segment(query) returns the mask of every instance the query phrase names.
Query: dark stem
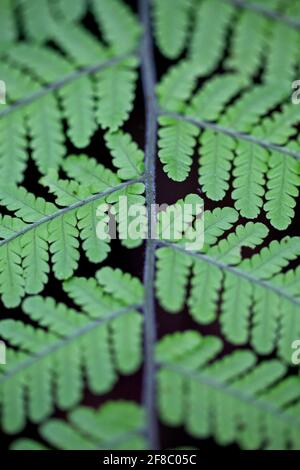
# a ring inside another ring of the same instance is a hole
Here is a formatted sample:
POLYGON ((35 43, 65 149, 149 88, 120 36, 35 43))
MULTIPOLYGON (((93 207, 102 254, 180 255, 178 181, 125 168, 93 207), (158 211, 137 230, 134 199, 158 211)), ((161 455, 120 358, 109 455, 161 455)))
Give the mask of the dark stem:
POLYGON ((156 370, 155 361, 156 326, 154 281, 155 275, 155 255, 156 241, 151 239, 151 208, 154 207, 156 197, 155 180, 156 156, 157 134, 157 112, 155 92, 156 75, 150 21, 149 0, 139 0, 139 9, 140 17, 144 30, 141 46, 141 72, 145 106, 146 118, 145 149, 145 179, 146 201, 148 220, 148 237, 146 243, 146 248, 144 270, 144 285, 145 289, 144 310, 144 320, 145 324, 144 333, 144 339, 145 361, 143 381, 143 402, 145 407, 150 450, 155 450, 159 449, 159 434, 156 410, 156 387, 155 374, 156 370))

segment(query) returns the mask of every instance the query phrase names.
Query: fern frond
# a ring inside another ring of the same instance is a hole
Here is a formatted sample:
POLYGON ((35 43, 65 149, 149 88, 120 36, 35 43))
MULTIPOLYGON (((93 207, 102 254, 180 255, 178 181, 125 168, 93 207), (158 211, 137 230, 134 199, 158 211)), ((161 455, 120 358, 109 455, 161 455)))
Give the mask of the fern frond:
POLYGON ((289 137, 292 137, 296 132, 296 128, 292 127, 298 123, 299 123, 299 114, 295 105, 287 104, 282 109, 281 113, 273 113, 270 118, 264 118, 259 129, 255 129, 255 131, 260 133, 266 141, 269 141, 276 144, 285 144, 289 137))
MULTIPOLYGON (((146 443, 142 433, 144 426, 144 413, 140 406, 133 402, 122 400, 116 401, 109 401, 96 410, 86 407, 79 407, 70 412, 67 422, 57 419, 52 419, 48 421, 40 427, 40 434, 42 438, 48 445, 57 449, 66 450, 97 450, 101 449, 122 450, 128 449, 141 450, 146 448, 146 443)), ((45 446, 36 441, 28 439, 18 439, 11 445, 11 450, 45 449, 45 446)))
POLYGON ((154 24, 156 40, 159 48, 163 55, 169 59, 175 59, 180 55, 185 47, 189 27, 191 18, 190 17, 193 5, 193 0, 167 0, 162 2, 158 0, 153 1, 154 24), (172 9, 172 15, 170 15, 170 9, 172 9))
POLYGON ((210 131, 211 130, 206 130, 200 135, 199 162, 199 183, 204 192, 211 200, 222 200, 229 187, 229 183, 231 164, 234 157, 235 142, 231 137, 210 131))
POLYGON ((232 198, 236 201, 235 204, 236 209, 240 211, 241 215, 247 218, 253 219, 257 217, 263 204, 263 200, 265 179, 265 174, 267 170, 268 152, 260 146, 239 140, 237 151, 237 156, 234 160, 234 164, 233 177, 234 175, 232 198))
POLYGON ((1 7, 0 30, 0 40, 1 44, 10 43, 16 40, 17 36, 17 29, 14 14, 14 4, 12 0, 3 0, 1 7))
POLYGON ((67 175, 81 184, 90 186, 92 190, 96 192, 111 189, 121 183, 121 181, 116 174, 99 163, 95 159, 82 154, 77 156, 73 155, 68 157, 63 163, 63 168, 67 175))
POLYGON ((157 296, 163 308, 170 312, 179 312, 183 308, 185 301, 187 284, 192 260, 186 254, 178 252, 167 247, 163 247, 156 251, 157 261, 157 267, 156 288, 157 296), (174 293, 174 285, 176 285, 176 296, 174 293))
POLYGON ((76 20, 78 20, 83 17, 86 12, 87 5, 86 4, 85 0, 77 0, 75 5, 71 0, 57 0, 55 6, 59 15, 64 18, 67 22, 72 22, 76 20))
POLYGON ((97 95, 98 99, 97 108, 97 120, 103 129, 108 129, 111 131, 115 131, 127 120, 132 109, 135 91, 135 85, 137 78, 136 68, 137 64, 136 59, 127 59, 127 60, 112 66, 100 72, 96 75, 97 85, 97 95))
MULTIPOLYGON (((83 385, 83 372, 80 368, 84 367, 90 389, 95 393, 103 393, 111 389, 117 378, 117 371, 127 374, 131 373, 139 367, 141 359, 141 349, 140 340, 142 317, 131 307, 126 307, 126 298, 121 302, 117 310, 113 312, 115 297, 104 296, 109 306, 105 314, 98 309, 97 315, 90 317, 88 313, 80 312, 68 308, 63 304, 56 304, 52 298, 30 297, 23 303, 23 310, 35 324, 34 326, 15 320, 1 320, 0 325, 1 336, 10 344, 17 348, 20 353, 8 352, 10 358, 9 367, 2 370, 0 380, 2 387, 1 402, 3 426, 7 432, 14 433, 21 429, 25 423, 27 411, 23 408, 12 411, 9 405, 9 392, 13 386, 21 399, 26 390, 29 395, 28 417, 35 422, 39 422, 51 414, 55 402, 50 393, 50 385, 55 375, 57 391, 57 405, 63 409, 68 409, 80 401, 83 385), (71 361, 72 366, 65 367, 67 361, 71 361), (130 335, 134 337, 136 341, 129 341, 130 335), (110 327, 113 333, 109 337, 110 327)), ((99 295, 104 295, 99 287, 99 295)))
POLYGON ((52 28, 52 35, 51 40, 61 48, 70 59, 80 66, 86 66, 102 62, 108 59, 108 52, 102 43, 93 35, 89 31, 77 24, 67 24, 63 21, 58 22, 56 21, 52 28))
MULTIPOLYGON (((177 251, 193 258, 193 273, 191 281, 191 289, 188 301, 189 310, 195 321, 206 324, 215 320, 219 301, 221 306, 220 322, 226 339, 235 344, 244 344, 248 342, 249 334, 252 333, 252 344, 255 350, 261 354, 270 354, 276 346, 279 356, 288 362, 292 361, 290 349, 292 336, 297 334, 298 329, 296 311, 300 302, 298 298, 299 286, 297 273, 291 273, 285 276, 281 273, 284 268, 299 255, 300 246, 298 237, 284 239, 280 242, 274 241, 249 259, 241 260, 237 246, 253 246, 260 243, 267 233, 263 225, 250 223, 246 227, 238 226, 235 234, 231 233, 228 237, 211 247, 206 246, 205 254, 196 254, 170 243, 168 249, 177 251), (282 325, 280 335, 275 334, 280 325, 282 325), (253 325, 249 324, 253 313, 253 325), (265 338, 263 346, 259 338, 265 338), (293 321, 294 327, 290 326, 293 321)), ((159 282, 167 284, 173 273, 161 269, 158 263, 158 276, 163 277, 159 282)), ((233 219, 229 224, 225 224, 226 229, 230 228, 235 216, 234 214, 229 214, 233 219)), ((181 293, 176 297, 172 300, 173 304, 181 300, 181 293)))
POLYGON ((170 68, 161 79, 156 89, 159 103, 164 110, 173 111, 182 111, 185 106, 185 102, 190 96, 196 84, 196 80, 198 76, 198 71, 196 66, 191 61, 183 60, 170 68))
POLYGON ((129 134, 121 132, 111 134, 109 133, 105 135, 107 145, 113 157, 113 163, 116 168, 118 168, 117 175, 123 180, 125 180, 137 178, 143 174, 144 168, 144 154, 138 147, 129 134))
POLYGON ((272 85, 261 85, 252 88, 250 91, 246 91, 242 96, 230 106, 222 117, 220 123, 228 127, 244 132, 249 132, 254 125, 258 122, 259 118, 278 105, 286 96, 286 90, 280 87, 275 87, 272 85))
POLYGON ((96 20, 98 21, 100 29, 106 41, 110 46, 115 54, 124 54, 132 51, 137 47, 137 43, 140 35, 141 29, 139 23, 129 7, 121 0, 112 0, 108 2, 105 0, 92 0, 92 5, 96 20))
MULTIPOLYGON (((88 257, 92 262, 103 261, 110 250, 108 240, 101 240, 97 237, 96 226, 98 222, 96 210, 100 199, 109 198, 112 192, 119 193, 125 187, 132 185, 132 180, 113 186, 106 186, 113 183, 113 172, 91 162, 91 166, 87 165, 87 170, 94 171, 95 181, 104 174, 104 180, 99 179, 106 189, 103 193, 95 191, 72 180, 59 180, 55 171, 49 173, 42 181, 56 197, 56 204, 64 207, 62 209, 40 197, 36 198, 32 193, 28 193, 24 188, 17 188, 10 186, 1 188, 0 195, 0 204, 5 206, 9 210, 14 212, 21 220, 5 216, 0 220, 0 254, 2 262, 0 273, 0 290, 3 301, 7 307, 16 307, 25 293, 39 293, 47 281, 49 269, 48 253, 50 253, 54 273, 57 279, 63 280, 72 276, 78 264, 79 258, 79 234, 83 242, 83 247, 88 257), (16 287, 14 292, 14 283, 16 287)), ((144 204, 144 184, 133 185, 129 203, 136 203, 136 197, 139 203, 144 204)), ((85 165, 85 157, 80 157, 81 162, 85 165)), ((142 243, 141 238, 133 243, 142 243)), ((116 183, 118 178, 114 176, 116 183)))
POLYGON ((204 83, 200 90, 196 92, 192 99, 190 104, 186 110, 186 115, 194 116, 198 119, 210 121, 216 121, 227 102, 237 95, 247 83, 247 80, 241 76, 233 74, 225 74, 221 77, 214 77, 204 83))
POLYGON ((264 76, 265 82, 270 83, 274 82, 275 83, 282 87, 291 83, 295 74, 298 58, 298 53, 296 44, 300 37, 299 31, 295 30, 284 23, 276 22, 273 27, 272 30, 266 57, 266 70, 264 76), (282 38, 286 38, 283 43, 282 38))
POLYGON ((54 21, 50 8, 50 6, 47 0, 23 0, 18 2, 20 7, 23 26, 25 32, 26 38, 40 43, 44 42, 51 36, 52 28, 54 21))
POLYGON ((241 74, 249 77, 255 75, 261 65, 265 49, 267 42, 268 24, 267 20, 264 16, 252 11, 242 10, 236 22, 231 42, 230 53, 228 60, 226 62, 227 67, 241 74))
POLYGON ((24 117, 22 112, 14 112, 6 117, 5 119, 0 119, 0 179, 1 185, 9 181, 13 184, 19 183, 23 180, 23 176, 28 157, 26 150, 27 143, 26 141, 24 117), (15 158, 11 158, 12 154, 15 158))
POLYGON ((172 426, 184 425, 186 429, 193 437, 203 439, 212 435, 221 446, 237 442, 241 448, 249 449, 267 448, 286 449, 291 445, 295 450, 299 448, 299 431, 300 423, 296 411, 299 404, 299 376, 286 377, 286 367, 274 359, 258 364, 255 355, 249 351, 236 351, 222 358, 216 358, 222 346, 218 337, 203 337, 192 330, 165 336, 157 346, 157 359, 160 364, 160 370, 158 375, 160 416, 165 423, 172 426), (168 390, 175 390, 171 400, 168 390))
POLYGON ((109 267, 106 267, 99 270, 96 276, 98 281, 103 287, 104 291, 110 294, 114 295, 115 298, 127 304, 138 304, 142 302, 143 298, 143 287, 138 279, 133 277, 127 273, 125 274, 119 269, 113 269, 109 267))
POLYGON ((267 183, 266 202, 264 206, 268 218, 274 227, 280 230, 284 230, 289 226, 294 215, 294 208, 296 205, 296 199, 299 193, 298 187, 300 183, 299 174, 299 162, 298 162, 291 158, 287 158, 278 152, 272 152, 269 161, 269 170, 267 174, 267 183))

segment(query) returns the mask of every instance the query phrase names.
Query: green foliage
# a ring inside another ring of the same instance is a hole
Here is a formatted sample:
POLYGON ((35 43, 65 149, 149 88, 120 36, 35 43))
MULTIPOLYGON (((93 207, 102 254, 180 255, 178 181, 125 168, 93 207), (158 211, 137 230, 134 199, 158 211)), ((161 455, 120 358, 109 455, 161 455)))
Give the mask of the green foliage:
POLYGON ((159 343, 157 349, 157 358, 161 366, 158 377, 160 413, 164 422, 170 426, 184 425, 186 429, 193 437, 203 439, 212 435, 221 446, 236 442, 244 449, 257 449, 263 445, 268 449, 299 449, 299 377, 286 377, 286 367, 276 360, 269 360, 258 363, 255 355, 247 350, 236 351, 220 358, 218 354, 222 347, 222 343, 218 338, 211 336, 204 337, 193 330, 166 336, 159 343), (169 390, 174 391, 170 395, 169 390))
POLYGON ((0 29, 0 79, 7 83, 6 104, 0 107, 0 282, 1 304, 0 337, 7 345, 6 364, 0 365, 0 424, 5 433, 19 436, 10 449, 43 450, 149 449, 156 447, 156 420, 170 427, 183 426, 188 435, 201 440, 213 437, 220 446, 236 443, 242 449, 300 449, 300 404, 299 371, 292 359, 293 342, 300 338, 300 270, 297 264, 300 252, 300 238, 296 235, 297 207, 300 181, 299 108, 291 102, 292 82, 298 79, 300 29, 291 20, 300 19, 299 2, 275 0, 248 0, 247 6, 221 0, 140 0, 138 13, 124 0, 1 0, 0 29), (157 213, 156 240, 147 237, 147 220, 152 204, 165 198, 172 204, 157 213), (143 384, 139 401, 114 399, 134 381, 143 384), (117 242, 110 242, 107 208, 114 216, 122 248, 111 255, 117 242), (203 247, 192 248, 188 245, 192 231, 204 225, 203 247), (134 213, 125 212, 119 197, 126 196, 128 211, 137 203, 143 214, 137 223, 134 213), (176 223, 183 207, 189 203, 198 213, 185 214, 181 228, 176 223), (160 179, 163 187, 156 190, 155 164, 168 175, 160 179), (27 438, 25 429, 28 423, 37 425, 36 440, 27 438), (134 239, 128 239, 127 228, 132 223, 140 234, 134 239), (145 254, 125 251, 142 245, 145 237, 145 254), (129 256, 135 256, 136 278, 130 271, 129 256), (100 407, 85 406, 90 396, 100 407), (183 331, 187 320, 194 330, 183 331), (99 238, 99 229, 104 226, 105 237, 99 238), (157 302, 166 313, 160 317, 157 302))
MULTIPOLYGON (((2 426, 7 433, 16 433, 24 427, 27 417, 34 422, 40 422, 52 413, 55 405, 62 409, 70 409, 82 399, 84 377, 86 377, 90 390, 99 395, 111 390, 116 381, 118 373, 129 374, 137 370, 141 362, 141 346, 140 341, 142 316, 129 306, 141 301, 141 292, 119 299, 119 292, 112 284, 115 274, 119 280, 130 278, 133 288, 142 290, 138 280, 119 270, 115 273, 109 268, 102 268, 97 275, 100 285, 93 279, 83 279, 87 285, 86 291, 99 300, 96 310, 92 310, 79 289, 73 298, 73 288, 80 279, 74 278, 66 284, 66 290, 74 300, 83 310, 79 311, 69 308, 63 304, 56 304, 53 298, 37 296, 26 298, 21 309, 35 325, 27 324, 19 320, 6 319, 0 322, 0 333, 2 338, 16 349, 8 349, 8 367, 2 368, 0 378, 1 392, 2 426), (51 392, 51 382, 56 382, 55 398, 51 392), (26 393, 29 398, 28 408, 25 408, 24 397, 26 393), (99 308, 101 302, 104 309, 99 308)), ((85 287, 84 282, 82 287, 83 293, 85 287)))
MULTIPOLYGON (((57 419, 52 419, 40 426, 40 435, 48 444, 58 449, 65 450, 97 450, 101 449, 118 450, 130 449, 135 450, 141 450, 146 448, 146 444, 144 439, 140 433, 144 424, 143 413, 142 409, 134 402, 124 401, 119 400, 107 402, 96 411, 87 407, 79 407, 73 410, 69 415, 68 422, 57 419)), ((11 450, 45 450, 46 447, 37 442, 30 439, 19 439, 13 443, 11 450)))

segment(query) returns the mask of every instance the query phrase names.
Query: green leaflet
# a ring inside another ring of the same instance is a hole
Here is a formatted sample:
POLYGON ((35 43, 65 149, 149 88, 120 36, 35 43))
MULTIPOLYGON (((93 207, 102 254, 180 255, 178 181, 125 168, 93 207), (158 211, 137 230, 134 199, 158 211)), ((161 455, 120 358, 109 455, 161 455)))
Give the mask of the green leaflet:
MULTIPOLYGON (((54 170, 41 179, 41 183, 49 188, 49 191, 55 195, 57 206, 40 197, 36 198, 32 193, 28 193, 25 189, 12 186, 4 186, 0 191, 0 204, 12 212, 17 218, 5 216, 0 219, 0 256, 2 261, 0 271, 0 290, 4 304, 9 308, 18 306, 25 293, 34 294, 41 292, 47 282, 50 269, 49 264, 50 258, 55 277, 60 280, 68 279, 73 275, 78 266, 80 255, 80 247, 79 236, 82 241, 82 246, 88 259, 93 263, 101 262, 106 259, 110 250, 109 239, 98 238, 97 226, 100 219, 97 215, 97 210, 100 202, 105 202, 105 192, 102 196, 102 191, 118 192, 120 181, 114 173, 93 161, 88 161, 84 156, 74 157, 75 167, 71 158, 66 168, 76 179, 78 173, 77 160, 86 168, 86 176, 82 171, 78 182, 74 180, 60 180, 54 170), (89 172, 93 172, 94 182, 89 178, 89 172), (84 185, 87 177, 92 187, 84 185)), ((130 198, 144 204, 144 197, 139 195, 144 192, 144 187, 141 183, 137 188, 133 186, 130 198)), ((134 240, 134 246, 143 240, 134 240)))
POLYGON ((108 129, 111 131, 115 131, 128 119, 130 111, 132 110, 135 91, 135 84, 137 77, 135 69, 137 60, 133 59, 130 61, 128 60, 112 66, 102 71, 97 74, 97 94, 98 98, 97 109, 97 120, 103 129, 108 129))
POLYGON ((158 45, 163 55, 164 55, 170 59, 175 59, 180 55, 185 46, 189 26, 191 19, 190 15, 193 4, 193 0, 169 0, 162 2, 156 0, 153 2, 155 25, 155 32, 158 45), (172 10, 172 15, 170 15, 170 7, 172 10))
POLYGON ((144 161, 143 163, 144 156, 143 152, 138 148, 135 142, 133 142, 130 135, 125 133, 118 132, 113 134, 106 134, 106 142, 109 149, 113 157, 113 163, 118 169, 117 173, 120 178, 124 180, 130 179, 137 178, 143 173, 144 167, 144 161))
POLYGON ((105 313, 98 310, 97 315, 91 315, 89 309, 80 313, 61 304, 56 304, 53 298, 44 298, 39 296, 27 298, 23 305, 24 312, 35 322, 35 326, 27 325, 21 321, 9 320, 1 320, 0 325, 1 336, 20 351, 17 356, 14 350, 8 350, 9 368, 1 371, 0 380, 3 391, 0 400, 3 411, 2 422, 6 432, 15 433, 25 425, 26 413, 23 406, 13 412, 9 404, 9 393, 13 386, 21 399, 26 390, 29 395, 29 406, 28 417, 35 422, 40 422, 53 411, 54 403, 50 390, 52 379, 56 378, 57 395, 56 404, 63 409, 68 409, 81 400, 83 388, 83 374, 81 368, 84 367, 90 389, 95 393, 103 393, 111 389, 116 379, 117 372, 128 374, 138 369, 141 359, 141 348, 140 339, 142 319, 140 315, 129 307, 130 303, 125 300, 115 305, 115 297, 103 294, 99 288, 99 295, 104 297, 108 307, 105 313), (131 335, 136 338, 135 342, 129 341, 131 335), (110 327, 113 333, 110 337, 110 327), (66 365, 71 361, 71 366, 66 365))
POLYGON ((161 126, 159 132, 159 139, 158 143, 159 147, 159 157, 164 166, 164 170, 170 178, 176 181, 184 181, 189 174, 192 163, 192 158, 197 136, 199 132, 197 128, 189 123, 167 117, 161 117, 160 122, 161 126))
POLYGON ((230 176, 231 162, 234 156, 233 151, 235 147, 235 143, 232 138, 206 130, 203 133, 200 138, 200 144, 199 153, 200 157, 199 162, 199 182, 200 186, 209 198, 217 201, 223 199, 226 192, 229 187, 228 181, 230 176))
POLYGON ((230 4, 222 3, 221 4, 216 0, 205 0, 197 9, 197 13, 194 28, 190 42, 189 53, 190 58, 193 62, 201 75, 207 75, 213 71, 221 57, 223 52, 224 42, 224 38, 234 10, 230 4), (201 47, 204 43, 207 44, 205 48, 201 47))

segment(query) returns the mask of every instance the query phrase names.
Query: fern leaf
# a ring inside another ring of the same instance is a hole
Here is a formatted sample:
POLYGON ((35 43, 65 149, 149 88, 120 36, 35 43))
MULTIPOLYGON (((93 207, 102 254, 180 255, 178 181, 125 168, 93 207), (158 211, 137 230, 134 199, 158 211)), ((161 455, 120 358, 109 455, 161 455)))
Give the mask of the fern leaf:
POLYGON ((198 73, 197 69, 194 64, 186 60, 182 60, 170 68, 162 78, 156 89, 159 102, 162 108, 169 111, 182 111, 185 106, 185 102, 190 96, 195 86, 198 73))
POLYGON ((87 66, 89 65, 103 62, 107 60, 108 54, 105 48, 98 39, 87 30, 77 24, 71 23, 66 24, 64 20, 59 22, 56 21, 52 28, 52 35, 51 39, 79 66, 87 66))
POLYGON ((277 144, 281 145, 285 144, 288 138, 293 136, 296 132, 296 128, 292 126, 299 122, 299 115, 297 112, 297 108, 293 105, 285 105, 283 108, 281 113, 273 113, 271 118, 264 118, 259 130, 265 140, 277 144))
POLYGON ((157 348, 157 356, 161 365, 158 378, 159 382, 160 414, 166 424, 176 426, 184 424, 186 429, 193 437, 206 438, 212 435, 221 446, 236 442, 243 448, 256 449, 262 446, 269 448, 276 447, 276 443, 280 440, 280 448, 288 448, 290 441, 297 449, 299 444, 296 435, 300 425, 298 418, 291 414, 297 405, 299 398, 299 377, 286 378, 286 368, 276 360, 265 361, 257 365, 255 356, 250 351, 236 351, 208 365, 208 361, 215 358, 220 349, 220 345, 214 348, 210 347, 210 354, 198 362, 189 360, 190 355, 201 357, 201 349, 205 350, 205 341, 209 340, 212 344, 217 338, 202 338, 199 333, 199 346, 195 347, 195 340, 191 334, 197 335, 197 332, 184 332, 163 337, 157 348), (168 390, 173 389, 176 384, 181 386, 176 388, 176 408, 173 401, 167 400, 168 390), (167 345, 174 354, 167 356, 162 353, 167 345), (187 337, 190 342, 190 348, 185 347, 188 340, 184 341, 187 337), (284 394, 289 389, 291 394, 284 394), (273 430, 276 425, 276 434, 273 430))
POLYGON ((135 69, 136 65, 136 60, 134 59, 128 60, 117 64, 99 72, 96 76, 97 82, 97 95, 98 99, 97 110, 97 120, 103 129, 108 129, 113 132, 117 130, 128 118, 133 106, 135 87, 135 83, 137 78, 137 74, 135 69))
POLYGON ((220 3, 216 0, 204 0, 197 10, 197 14, 189 48, 189 54, 190 58, 195 64, 198 69, 200 75, 207 75, 213 71, 217 65, 222 55, 225 42, 224 39, 232 17, 234 10, 233 6, 225 3, 220 3), (203 48, 203 44, 205 44, 206 48, 203 48))
POLYGON ((267 30, 268 24, 266 18, 252 11, 242 11, 236 23, 232 39, 232 42, 230 50, 230 55, 226 63, 227 67, 234 70, 243 75, 252 76, 258 71, 264 56, 264 51, 267 41, 267 30))
POLYGON ((231 105, 221 119, 221 123, 234 129, 245 132, 249 132, 254 124, 258 122, 259 118, 275 107, 280 103, 285 96, 286 91, 279 87, 275 87, 271 85, 263 85, 254 87, 250 91, 246 91, 241 98, 231 105))
POLYGON ((86 11, 86 4, 84 0, 80 0, 76 2, 76 4, 69 0, 57 0, 56 5, 57 10, 59 15, 61 15, 66 21, 71 22, 79 19, 84 16, 84 15, 86 11))
POLYGON ((295 69, 297 65, 297 49, 296 44, 299 38, 298 32, 284 23, 276 22, 271 31, 271 37, 268 49, 265 76, 265 82, 270 83, 274 82, 282 85, 284 84, 288 84, 292 82, 295 75, 295 69), (282 38, 284 37, 284 48, 282 38))
POLYGON ((116 318, 112 321, 112 331, 114 350, 116 365, 118 370, 125 375, 130 375, 134 371, 139 369, 142 361, 142 345, 141 343, 143 320, 140 314, 132 312, 116 318))
POLYGON ((224 262, 230 264, 234 264, 241 260, 241 247, 248 247, 253 248, 261 244, 268 234, 268 230, 265 224, 249 222, 245 225, 238 225, 236 228, 234 233, 230 233, 226 239, 220 240, 218 244, 210 249, 209 253, 215 255, 224 262))
POLYGON ((21 238, 22 249, 23 265, 25 280, 25 291, 29 294, 36 294, 42 291, 43 287, 47 282, 49 270, 49 260, 47 238, 47 231, 45 234, 45 227, 41 226, 27 233, 21 238))
POLYGON ((75 303, 77 305, 85 311, 92 317, 95 318, 109 314, 113 310, 117 310, 122 308, 122 303, 113 298, 105 294, 103 290, 94 278, 89 278, 89 279, 77 277, 73 277, 63 283, 63 288, 75 303))
POLYGON ((196 126, 189 123, 164 116, 159 119, 160 125, 158 147, 159 145, 159 157, 164 166, 164 170, 172 180, 176 181, 184 181, 189 174, 192 163, 192 156, 196 142, 196 138, 199 132, 196 126))
POLYGON ((49 225, 49 240, 51 257, 55 274, 58 279, 67 279, 72 276, 78 265, 79 255, 78 231, 76 227, 76 219, 74 214, 70 213, 64 215, 60 218, 52 221, 49 225))
POLYGON ((77 211, 78 224, 78 228, 80 231, 80 236, 83 241, 83 248, 89 261, 93 263, 99 263, 106 259, 110 250, 110 245, 106 241, 98 239, 97 232, 97 210, 99 203, 98 201, 95 201, 82 207, 77 211))
POLYGON ((200 143, 201 145, 199 151, 200 156, 199 163, 199 183, 201 187, 210 199, 217 201, 223 199, 224 196, 229 187, 229 183, 231 164, 234 156, 233 151, 235 147, 235 142, 231 137, 210 131, 211 130, 205 130, 200 137, 200 143))
POLYGON ((192 5, 193 7, 192 0, 177 0, 160 2, 159 0, 155 0, 153 4, 154 11, 155 29, 156 40, 159 48, 163 55, 169 59, 175 59, 181 54, 185 46, 186 39, 188 34, 188 30, 190 22, 190 16, 192 5), (170 15, 170 7, 172 10, 172 15, 170 15))
POLYGON ((1 44, 9 43, 14 41, 17 37, 17 29, 14 16, 14 5, 12 0, 4 0, 2 3, 1 8, 0 31, 0 38, 1 44))
POLYGON ((94 104, 92 83, 88 77, 82 77, 74 82, 62 88, 60 94, 62 98, 65 116, 68 123, 68 135, 72 143, 78 148, 83 148, 89 145, 92 136, 96 128, 96 123, 94 115, 94 104))
MULTIPOLYGON (((221 347, 221 342, 217 338, 211 337, 202 338, 196 331, 184 331, 186 332, 165 336, 158 344, 156 350, 156 357, 159 364, 175 364, 177 361, 187 363, 189 360, 193 367, 201 366, 207 362, 218 353, 221 347)), ((170 370, 166 370, 161 368, 158 374, 159 400, 159 409, 162 420, 169 425, 174 426, 178 425, 183 421, 185 412, 184 405, 184 382, 179 374, 170 370), (175 392, 167 399, 169 387, 175 392)))
POLYGON ((53 21, 53 17, 50 10, 48 0, 23 0, 20 4, 24 30, 27 38, 40 43, 46 41, 51 35, 53 21))
POLYGON ((215 244, 218 238, 227 230, 231 229, 234 224, 238 219, 238 213, 233 208, 227 207, 222 208, 217 208, 212 211, 205 211, 204 216, 204 221, 205 233, 204 231, 205 245, 207 246, 215 244))
POLYGON ((299 237, 288 237, 281 240, 282 241, 273 240, 268 247, 263 248, 260 253, 256 254, 251 258, 242 262, 241 266, 248 271, 250 271, 260 278, 267 279, 280 272, 281 269, 287 266, 288 262, 296 258, 300 251, 299 237))
POLYGON ((253 322, 251 343, 256 351, 261 354, 268 354, 273 351, 276 340, 277 332, 276 330, 278 322, 279 312, 279 298, 273 293, 256 285, 254 292, 253 322))
POLYGON ((125 180, 137 178, 144 172, 144 154, 138 147, 129 134, 120 132, 111 134, 106 134, 106 143, 113 157, 113 163, 116 168, 118 168, 117 174, 121 179, 125 180))
POLYGON ((250 311, 252 290, 250 284, 245 280, 233 275, 230 273, 226 273, 224 281, 224 291, 222 307, 222 313, 221 320, 222 330, 226 338, 233 344, 243 344, 247 343, 248 338, 250 311))
POLYGON ((31 140, 30 144, 32 151, 32 157, 35 161, 41 173, 47 173, 48 170, 52 168, 57 168, 65 154, 64 139, 61 118, 57 103, 55 99, 52 95, 47 95, 38 100, 27 107, 28 124, 31 140))
POLYGON ((97 162, 96 160, 85 155, 81 155, 77 156, 73 155, 68 157, 63 163, 63 168, 69 177, 84 185, 89 185, 93 191, 100 192, 117 186, 121 181, 113 172, 97 162))
MULTIPOLYGON (((41 426, 40 431, 41 436, 47 444, 58 449, 69 450, 79 449, 84 450, 110 449, 117 450, 131 449, 138 450, 145 449, 146 445, 145 439, 141 434, 144 424, 144 414, 142 409, 134 402, 122 400, 116 401, 108 401, 99 408, 95 410, 87 407, 80 407, 76 408, 70 413, 68 422, 57 419, 51 419, 41 426)), ((45 449, 45 446, 36 441, 19 439, 13 443, 11 450, 39 449, 45 449)))
POLYGON ((295 198, 298 196, 299 176, 299 166, 298 162, 280 153, 276 152, 272 152, 269 162, 269 166, 266 197, 267 202, 265 203, 264 208, 271 223, 274 227, 280 230, 284 230, 289 226, 294 215, 294 208, 296 204, 295 198))
POLYGON ((5 186, 1 188, 0 195, 0 204, 5 207, 11 211, 14 211, 16 216, 20 217, 23 221, 28 222, 34 222, 47 215, 49 215, 55 212, 55 207, 53 203, 49 203, 40 197, 36 198, 32 193, 27 192, 24 188, 20 187, 20 188, 10 186, 6 187, 5 186))
POLYGON ((99 282, 103 287, 104 291, 113 295, 117 300, 121 301, 126 304, 138 304, 142 302, 143 296, 143 288, 140 282, 137 278, 132 278, 128 273, 124 274, 120 269, 114 269, 106 267, 98 271, 96 276, 99 282))
POLYGON ((191 258, 184 254, 165 247, 157 250, 156 255, 158 260, 157 263, 157 269, 156 286, 157 296, 162 306, 169 312, 175 313, 180 311, 184 305, 186 294, 186 290, 191 263, 191 258), (176 296, 174 292, 174 285, 176 285, 176 296))
POLYGON ((26 150, 27 142, 26 142, 23 113, 17 112, 15 112, 9 115, 4 119, 0 119, 0 178, 1 184, 7 184, 8 181, 13 184, 20 183, 23 179, 23 175, 28 157, 26 150), (12 154, 15 158, 11 158, 12 154))
POLYGON ((18 239, 9 245, 0 247, 0 288, 3 303, 9 308, 16 307, 19 303, 24 294, 24 280, 23 271, 21 263, 20 249, 18 239))
MULTIPOLYGON (((129 313, 125 310, 119 310, 113 315, 109 312, 106 319, 100 320, 99 312, 96 321, 92 319, 85 313, 80 313, 61 304, 56 305, 52 298, 44 298, 38 296, 26 299, 23 306, 23 310, 35 324, 27 325, 20 321, 10 320, 1 320, 0 325, 1 336, 12 345, 18 349, 22 355, 9 363, 9 370, 5 369, 0 376, 0 383, 9 390, 11 384, 23 395, 27 390, 29 399, 28 417, 35 422, 40 422, 53 411, 54 400, 50 392, 52 379, 56 378, 56 401, 58 406, 63 409, 68 409, 81 400, 83 386, 83 376, 82 365, 86 371, 91 389, 96 393, 104 393, 111 388, 117 379, 116 371, 131 373, 139 367, 141 355, 141 350, 139 337, 141 328, 141 316, 134 311, 129 313), (131 334, 135 334, 136 342, 131 344, 128 340, 131 334), (111 326, 114 332, 110 339, 108 322, 112 321, 111 326), (124 315, 124 319, 121 323, 117 322, 117 315, 124 315), (110 340, 114 351, 114 357, 110 350, 110 340), (94 353, 97 353, 97 368, 95 361, 94 353), (129 361, 124 363, 125 356, 129 361), (20 381, 23 376, 24 380, 20 381)), ((24 425, 25 419, 24 411, 20 408, 12 412, 6 409, 6 420, 2 424, 11 432, 15 432, 24 425)), ((4 394, 0 399, 3 407, 7 407, 4 394)))
POLYGON ((247 218, 253 219, 257 217, 263 204, 265 176, 267 169, 268 154, 266 150, 254 144, 246 142, 240 141, 238 145, 237 152, 238 156, 234 160, 234 169, 233 173, 234 179, 233 184, 234 190, 232 193, 232 197, 235 201, 235 208, 240 211, 241 215, 247 218))
POLYGON ((242 88, 247 84, 247 80, 243 79, 241 76, 233 74, 225 74, 221 77, 214 77, 206 82, 200 90, 196 92, 191 101, 190 106, 186 109, 186 114, 196 117, 198 119, 213 121, 217 120, 226 103, 239 93, 242 88))

